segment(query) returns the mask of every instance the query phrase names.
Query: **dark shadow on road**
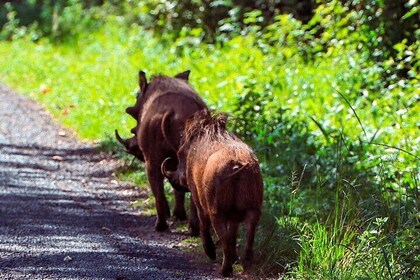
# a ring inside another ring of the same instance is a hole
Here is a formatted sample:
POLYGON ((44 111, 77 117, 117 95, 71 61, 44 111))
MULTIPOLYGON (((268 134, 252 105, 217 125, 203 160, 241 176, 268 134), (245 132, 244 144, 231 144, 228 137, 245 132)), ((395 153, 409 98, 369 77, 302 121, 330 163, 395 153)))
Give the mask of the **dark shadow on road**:
POLYGON ((25 277, 65 279, 71 278, 128 279, 186 279, 191 271, 191 264, 179 250, 162 246, 155 242, 149 242, 146 232, 153 231, 154 217, 142 216, 129 207, 129 201, 142 198, 135 187, 112 182, 110 178, 116 165, 112 160, 90 148, 77 148, 53 149, 37 146, 28 147, 10 144, 0 144, 0 275, 13 275, 17 278, 25 277))

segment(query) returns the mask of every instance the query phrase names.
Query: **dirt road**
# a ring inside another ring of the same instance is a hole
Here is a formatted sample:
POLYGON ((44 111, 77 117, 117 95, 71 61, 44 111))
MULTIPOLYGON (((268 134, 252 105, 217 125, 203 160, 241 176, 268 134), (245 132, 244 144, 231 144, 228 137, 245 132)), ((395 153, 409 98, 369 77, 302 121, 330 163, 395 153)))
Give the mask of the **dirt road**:
POLYGON ((137 188, 120 183, 114 178, 113 171, 118 165, 117 161, 104 154, 97 153, 91 145, 81 143, 55 124, 40 106, 0 86, 0 279, 215 279, 214 265, 208 264, 199 264, 191 260, 192 256, 181 251, 178 247, 179 242, 187 236, 177 233, 153 233, 154 217, 142 215, 130 206, 130 201, 142 197, 137 188))

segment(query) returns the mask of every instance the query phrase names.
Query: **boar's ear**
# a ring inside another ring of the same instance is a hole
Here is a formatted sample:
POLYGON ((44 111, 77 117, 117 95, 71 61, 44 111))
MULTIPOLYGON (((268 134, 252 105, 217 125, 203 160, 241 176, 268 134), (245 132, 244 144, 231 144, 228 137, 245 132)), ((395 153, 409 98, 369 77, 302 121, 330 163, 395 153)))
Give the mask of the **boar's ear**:
POLYGON ((132 116, 133 118, 137 120, 139 112, 139 109, 135 106, 130 107, 126 108, 126 113, 132 116))
POLYGON ((144 71, 139 71, 139 82, 140 92, 143 93, 146 91, 147 85, 146 75, 144 71))
POLYGON ((180 73, 176 75, 175 74, 175 78, 184 79, 182 80, 188 81, 190 72, 192 71, 188 70, 187 71, 180 73))

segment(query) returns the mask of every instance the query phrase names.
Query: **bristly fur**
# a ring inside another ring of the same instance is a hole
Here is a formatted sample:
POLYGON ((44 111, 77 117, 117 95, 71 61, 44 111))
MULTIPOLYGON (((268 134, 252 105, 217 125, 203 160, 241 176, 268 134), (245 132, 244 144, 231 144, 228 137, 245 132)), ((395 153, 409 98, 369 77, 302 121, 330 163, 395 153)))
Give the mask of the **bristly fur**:
POLYGON ((227 120, 229 116, 228 114, 213 111, 205 109, 204 110, 198 111, 191 117, 187 120, 182 138, 182 143, 191 143, 192 141, 201 139, 206 140, 216 141, 222 139, 226 140, 229 139, 238 139, 235 135, 227 130, 226 131, 227 120))

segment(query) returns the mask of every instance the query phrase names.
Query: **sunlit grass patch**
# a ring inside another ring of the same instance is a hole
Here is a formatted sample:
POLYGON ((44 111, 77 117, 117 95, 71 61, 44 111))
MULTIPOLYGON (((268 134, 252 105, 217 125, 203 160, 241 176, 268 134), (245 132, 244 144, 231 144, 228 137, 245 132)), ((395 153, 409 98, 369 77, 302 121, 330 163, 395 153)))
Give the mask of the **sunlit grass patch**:
POLYGON ((177 223, 176 230, 176 231, 184 233, 188 233, 188 223, 179 223, 178 225, 177 223))
POLYGON ((202 246, 200 237, 188 237, 184 239, 183 239, 180 244, 180 248, 185 252, 193 253, 193 254, 197 256, 198 263, 199 262, 204 262, 202 263, 208 262, 210 261, 205 254, 202 246))

